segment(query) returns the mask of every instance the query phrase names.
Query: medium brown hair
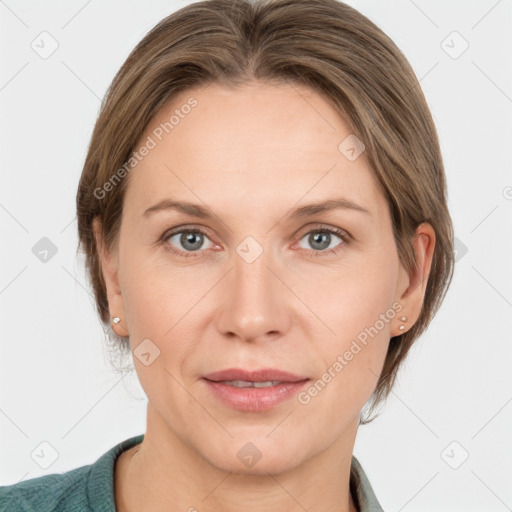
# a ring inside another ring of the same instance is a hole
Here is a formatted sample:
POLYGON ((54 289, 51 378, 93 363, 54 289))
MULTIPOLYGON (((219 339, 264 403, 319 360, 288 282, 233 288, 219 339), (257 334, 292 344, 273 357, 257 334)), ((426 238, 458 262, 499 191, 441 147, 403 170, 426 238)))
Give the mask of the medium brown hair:
MULTIPOLYGON (((190 4, 160 21, 135 47, 114 78, 103 102, 91 139, 76 196, 79 240, 85 254, 87 270, 93 286, 98 313, 105 326, 111 324, 105 284, 92 227, 93 218, 99 218, 106 247, 111 248, 116 242, 120 226, 124 196, 130 175, 119 179, 119 171, 129 159, 147 125, 165 103, 184 90, 216 82, 236 86, 255 81, 306 85, 327 99, 365 146, 365 157, 388 204, 400 261, 409 272, 415 267, 415 259, 411 239, 418 225, 427 221, 435 229, 436 241, 432 264, 421 313, 416 323, 404 334, 391 338, 383 369, 372 397, 371 412, 389 395, 399 367, 413 343, 426 328, 439 308, 452 278, 454 262, 452 221, 447 207, 445 175, 436 129, 418 80, 403 54, 388 36, 371 21, 353 8, 337 0, 207 0, 190 4), (106 193, 105 183, 111 183, 106 193)), ((122 351, 129 352, 128 338, 114 337, 122 351)))

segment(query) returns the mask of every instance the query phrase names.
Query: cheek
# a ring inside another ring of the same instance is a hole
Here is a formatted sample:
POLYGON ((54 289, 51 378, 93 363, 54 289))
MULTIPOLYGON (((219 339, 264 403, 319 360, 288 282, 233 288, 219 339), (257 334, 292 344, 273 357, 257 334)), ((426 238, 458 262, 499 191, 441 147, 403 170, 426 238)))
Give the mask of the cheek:
POLYGON ((122 279, 123 301, 130 332, 139 337, 149 337, 162 338, 185 313, 190 308, 189 304, 200 295, 197 285, 192 287, 184 275, 183 270, 169 263, 159 250, 151 254, 141 251, 126 251, 122 269, 122 279))
POLYGON ((310 279, 305 279, 303 274, 294 276, 293 288, 324 324, 319 326, 318 319, 309 327, 316 326, 316 334, 312 333, 312 339, 318 339, 319 333, 318 328, 321 327, 321 334, 331 341, 328 345, 343 346, 361 332, 378 322, 378 329, 386 336, 390 331, 390 322, 379 322, 382 314, 394 315, 393 305, 395 298, 399 270, 398 257, 393 244, 382 241, 369 249, 349 252, 339 265, 319 268, 310 279))
POLYGON ((131 349, 134 353, 134 362, 140 381, 148 396, 154 396, 173 383, 171 375, 180 376, 195 347, 197 338, 196 327, 200 322, 201 308, 203 304, 200 299, 204 295, 206 286, 196 284, 206 282, 202 279, 191 279, 191 272, 185 273, 183 269, 172 265, 160 254, 158 258, 146 253, 133 251, 124 258, 122 290, 124 307, 130 336, 131 349), (158 354, 149 367, 136 359, 139 352, 146 352, 146 347, 150 348, 151 356, 158 354), (149 339, 153 344, 142 345, 143 341, 149 339), (140 343, 142 348, 136 350, 140 343))
POLYGON ((341 410, 350 411, 358 411, 369 398, 375 387, 387 353, 393 319, 397 316, 400 306, 395 300, 396 281, 398 276, 398 264, 391 249, 386 257, 376 254, 331 275, 329 280, 317 283, 318 287, 309 289, 310 303, 315 305, 316 310, 329 329, 324 329, 325 335, 323 341, 317 334, 311 337, 315 340, 314 348, 321 373, 317 376, 319 380, 304 396, 304 402, 315 401, 319 407, 325 407, 326 412, 335 422, 335 417, 341 410), (335 405, 334 409, 330 410, 328 404, 335 405))
POLYGON ((394 311, 392 307, 395 294, 396 278, 392 268, 387 268, 386 271, 378 272, 366 271, 357 275, 345 276, 344 282, 338 282, 338 287, 331 288, 330 296, 336 299, 332 300, 333 306, 329 306, 330 319, 334 326, 333 329, 344 338, 350 337, 355 338, 366 329, 377 324, 377 328, 387 334, 389 333, 390 324, 389 320, 393 318, 394 311), (384 313, 387 321, 379 321, 384 313))

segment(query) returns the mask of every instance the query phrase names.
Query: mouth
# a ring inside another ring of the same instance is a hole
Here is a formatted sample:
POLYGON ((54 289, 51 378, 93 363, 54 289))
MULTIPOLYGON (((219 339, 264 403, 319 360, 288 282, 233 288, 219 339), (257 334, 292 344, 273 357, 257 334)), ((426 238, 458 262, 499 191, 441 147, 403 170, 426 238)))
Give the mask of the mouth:
POLYGON ((293 374, 286 371, 275 369, 261 369, 252 371, 233 368, 208 374, 202 378, 214 396, 224 404, 235 409, 251 412, 258 412, 268 410, 297 394, 311 378, 293 374))
POLYGON ((215 382, 238 382, 253 383, 257 384, 273 382, 291 382, 291 383, 303 381, 308 379, 308 377, 300 376, 294 374, 283 370, 269 368, 253 370, 248 370, 233 368, 224 370, 208 374, 202 378, 215 382))
MULTIPOLYGON (((263 388, 270 387, 278 385, 282 383, 282 381, 267 381, 261 382, 255 381, 231 380, 227 380, 223 381, 217 381, 226 385, 235 387, 240 388, 250 388, 248 387, 263 388)), ((214 382, 216 381, 211 381, 214 382)))

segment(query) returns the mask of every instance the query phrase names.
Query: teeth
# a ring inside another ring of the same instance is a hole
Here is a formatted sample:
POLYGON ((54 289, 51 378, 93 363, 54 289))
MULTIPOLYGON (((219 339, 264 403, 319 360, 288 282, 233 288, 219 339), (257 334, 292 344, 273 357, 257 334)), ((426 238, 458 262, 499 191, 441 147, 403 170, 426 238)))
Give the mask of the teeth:
POLYGON ((255 382, 254 381, 253 386, 259 388, 274 386, 280 384, 280 381, 268 381, 264 382, 255 382))
POLYGON ((224 384, 240 388, 253 387, 260 388, 269 387, 277 385, 281 383, 281 381, 274 381, 256 382, 237 380, 231 381, 220 381, 224 384))

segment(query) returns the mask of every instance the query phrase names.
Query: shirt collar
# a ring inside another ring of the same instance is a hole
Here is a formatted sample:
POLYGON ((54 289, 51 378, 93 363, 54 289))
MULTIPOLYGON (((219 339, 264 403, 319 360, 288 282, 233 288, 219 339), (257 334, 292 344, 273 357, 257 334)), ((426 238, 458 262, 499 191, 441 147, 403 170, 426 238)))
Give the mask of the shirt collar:
POLYGON ((359 512, 384 512, 378 501, 370 483, 360 463, 356 457, 352 455, 352 460, 350 478, 350 490, 357 507, 358 507, 359 512))

